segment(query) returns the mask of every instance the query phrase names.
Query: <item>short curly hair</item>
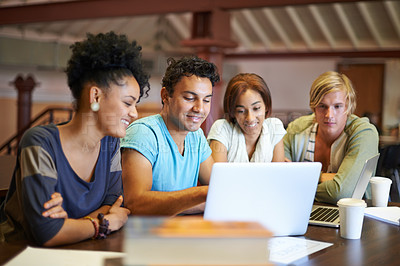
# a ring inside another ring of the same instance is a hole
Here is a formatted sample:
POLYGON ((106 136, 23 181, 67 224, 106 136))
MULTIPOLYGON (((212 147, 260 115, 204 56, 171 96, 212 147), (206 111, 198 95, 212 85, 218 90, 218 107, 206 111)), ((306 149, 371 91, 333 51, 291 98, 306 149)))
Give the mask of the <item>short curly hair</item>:
POLYGON ((189 77, 193 75, 203 78, 208 78, 213 86, 221 79, 218 73, 217 68, 214 64, 207 61, 196 56, 186 56, 176 61, 173 57, 167 59, 168 66, 164 76, 162 80, 162 86, 167 90, 169 95, 172 96, 174 91, 174 87, 184 76, 189 77))
POLYGON ((149 76, 144 70, 143 64, 141 60, 141 46, 137 45, 137 41, 129 42, 126 35, 117 35, 112 31, 107 33, 100 33, 96 35, 87 33, 87 39, 81 42, 77 42, 70 46, 72 50, 72 55, 68 62, 66 71, 69 87, 75 100, 75 108, 78 109, 84 86, 89 82, 93 82, 98 86, 106 93, 107 93, 111 83, 118 84, 123 77, 132 76, 137 80, 140 88, 140 98, 144 96, 147 97, 150 89, 149 81, 149 76))

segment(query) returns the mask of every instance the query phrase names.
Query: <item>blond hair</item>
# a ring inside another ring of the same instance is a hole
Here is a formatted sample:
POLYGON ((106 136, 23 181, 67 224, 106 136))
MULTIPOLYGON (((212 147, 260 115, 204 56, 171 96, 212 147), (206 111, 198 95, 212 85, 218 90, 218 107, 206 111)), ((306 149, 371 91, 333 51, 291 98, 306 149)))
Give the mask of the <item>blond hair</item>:
POLYGON ((312 84, 309 95, 310 97, 310 108, 314 111, 315 109, 320 103, 325 95, 332 92, 341 91, 345 92, 346 106, 347 107, 346 112, 349 115, 355 111, 356 107, 356 93, 353 87, 352 83, 346 75, 336 72, 332 71, 328 71, 320 75, 312 84))

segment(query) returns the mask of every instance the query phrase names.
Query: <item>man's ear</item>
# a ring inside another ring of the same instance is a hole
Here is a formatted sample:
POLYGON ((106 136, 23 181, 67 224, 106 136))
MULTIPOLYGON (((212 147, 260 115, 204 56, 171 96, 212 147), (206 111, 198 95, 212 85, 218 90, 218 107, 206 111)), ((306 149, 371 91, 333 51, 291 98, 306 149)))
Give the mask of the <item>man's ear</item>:
POLYGON ((161 95, 161 99, 163 104, 167 104, 169 100, 169 94, 166 88, 164 87, 162 87, 160 94, 161 95))

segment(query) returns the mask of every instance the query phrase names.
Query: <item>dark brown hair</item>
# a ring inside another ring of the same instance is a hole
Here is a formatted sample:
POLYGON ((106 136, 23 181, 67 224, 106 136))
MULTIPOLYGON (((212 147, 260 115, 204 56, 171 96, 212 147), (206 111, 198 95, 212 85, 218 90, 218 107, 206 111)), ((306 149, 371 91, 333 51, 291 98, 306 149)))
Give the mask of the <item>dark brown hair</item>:
POLYGON ((224 105, 224 111, 226 119, 233 123, 235 122, 235 114, 236 104, 239 96, 248 90, 253 90, 259 93, 261 96, 265 105, 266 111, 265 117, 267 118, 271 113, 272 106, 271 95, 270 91, 265 81, 259 75, 252 73, 240 73, 233 77, 229 82, 225 93, 223 105, 224 105))

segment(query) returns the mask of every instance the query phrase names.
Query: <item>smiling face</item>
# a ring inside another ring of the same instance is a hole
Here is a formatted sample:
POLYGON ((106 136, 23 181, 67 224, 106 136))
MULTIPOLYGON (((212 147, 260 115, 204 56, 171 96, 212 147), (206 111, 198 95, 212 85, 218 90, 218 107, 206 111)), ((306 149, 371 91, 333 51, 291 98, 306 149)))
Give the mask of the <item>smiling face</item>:
POLYGON ((165 88, 162 89, 161 94, 164 106, 163 105, 162 115, 165 123, 168 129, 177 131, 186 132, 198 130, 203 122, 204 122, 210 111, 212 94, 212 82, 207 78, 203 78, 193 75, 189 77, 183 76, 180 81, 176 84, 172 95, 169 95, 165 88))
POLYGON ((238 97, 235 108, 235 118, 237 123, 240 127, 244 135, 247 136, 253 135, 259 136, 261 132, 263 124, 266 114, 266 107, 263 100, 261 96, 256 90, 248 89, 238 97))
POLYGON ((346 97, 344 91, 341 90, 328 93, 323 97, 321 101, 314 110, 316 120, 318 124, 318 133, 331 139, 336 140, 340 135, 343 131, 347 120, 347 114, 346 97))
POLYGON ((100 109, 98 112, 98 116, 101 129, 105 135, 121 138, 125 136, 127 128, 132 121, 137 118, 138 114, 136 108, 136 104, 140 96, 140 90, 139 85, 135 78, 130 76, 126 76, 120 81, 118 85, 113 83, 110 87, 108 93, 100 100, 100 109))

